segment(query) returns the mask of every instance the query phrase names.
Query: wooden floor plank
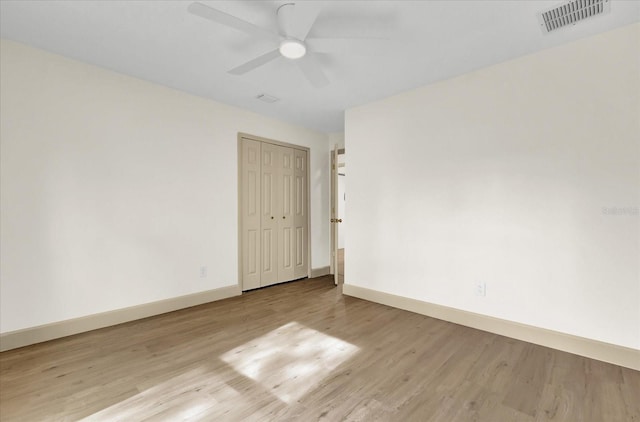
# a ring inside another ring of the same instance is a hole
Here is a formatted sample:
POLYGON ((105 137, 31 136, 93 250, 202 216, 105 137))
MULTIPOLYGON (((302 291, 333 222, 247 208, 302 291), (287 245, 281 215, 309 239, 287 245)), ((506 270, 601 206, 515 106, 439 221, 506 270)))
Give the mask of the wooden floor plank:
POLYGON ((7 421, 85 420, 90 421, 242 421, 375 421, 640 421, 640 372, 345 296, 329 276, 250 291, 241 296, 15 350, 0 353, 0 420, 7 421))

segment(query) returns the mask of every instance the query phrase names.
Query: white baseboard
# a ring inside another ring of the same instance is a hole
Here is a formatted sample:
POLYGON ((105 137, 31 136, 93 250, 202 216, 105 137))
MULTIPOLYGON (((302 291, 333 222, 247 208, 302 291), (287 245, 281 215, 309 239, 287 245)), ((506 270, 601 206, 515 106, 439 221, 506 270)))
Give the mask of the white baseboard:
POLYGON ((240 295, 241 291, 239 286, 230 286, 144 304, 82 317, 0 334, 0 352, 80 333, 144 318, 227 298, 240 295))
POLYGON ((345 284, 343 288, 343 294, 405 310, 485 331, 532 343, 618 365, 640 371, 640 350, 625 347, 577 336, 479 314, 378 291, 353 285, 345 284))
POLYGON ((330 269, 329 265, 324 267, 316 268, 311 270, 311 278, 314 278, 324 276, 330 274, 330 269))

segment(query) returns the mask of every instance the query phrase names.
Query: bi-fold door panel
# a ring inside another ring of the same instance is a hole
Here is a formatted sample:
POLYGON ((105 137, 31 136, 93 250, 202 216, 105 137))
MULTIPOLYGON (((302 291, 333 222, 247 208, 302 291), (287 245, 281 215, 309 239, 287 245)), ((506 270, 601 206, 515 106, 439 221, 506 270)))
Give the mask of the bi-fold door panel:
POLYGON ((260 168, 261 150, 261 143, 253 140, 243 139, 242 146, 242 221, 243 227, 242 234, 242 276, 244 289, 251 289, 260 287, 262 270, 261 265, 260 231, 261 223, 261 172, 260 168))
POLYGON ((308 273, 308 267, 307 258, 308 254, 307 247, 307 223, 308 219, 307 212, 307 188, 308 184, 307 179, 307 151, 295 149, 294 152, 294 190, 295 188, 293 216, 295 245, 294 268, 294 278, 298 278, 305 277, 308 273))
POLYGON ((265 286, 276 283, 281 280, 278 273, 278 241, 280 210, 280 205, 279 170, 281 166, 281 154, 278 146, 262 143, 262 168, 261 172, 262 182, 261 235, 261 247, 262 251, 261 268, 262 272, 260 286, 265 286))
POLYGON ((280 201, 278 210, 282 212, 279 219, 278 238, 278 277, 279 281, 287 281, 295 279, 294 274, 295 242, 294 244, 294 216, 293 209, 295 204, 294 199, 295 194, 294 187, 294 148, 278 147, 280 160, 279 175, 279 185, 280 201))

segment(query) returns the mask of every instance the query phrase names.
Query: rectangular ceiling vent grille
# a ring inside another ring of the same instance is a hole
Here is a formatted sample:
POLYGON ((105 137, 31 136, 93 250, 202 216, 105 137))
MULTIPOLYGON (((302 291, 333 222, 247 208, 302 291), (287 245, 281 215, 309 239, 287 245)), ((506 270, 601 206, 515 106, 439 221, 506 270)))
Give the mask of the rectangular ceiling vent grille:
POLYGON ((539 14, 538 18, 543 31, 547 33, 569 25, 574 25, 578 22, 588 18, 609 12, 610 8, 610 0, 574 0, 539 14))
POLYGON ((256 98, 261 101, 268 103, 274 103, 280 100, 279 99, 278 97, 272 96, 268 94, 259 94, 256 98))

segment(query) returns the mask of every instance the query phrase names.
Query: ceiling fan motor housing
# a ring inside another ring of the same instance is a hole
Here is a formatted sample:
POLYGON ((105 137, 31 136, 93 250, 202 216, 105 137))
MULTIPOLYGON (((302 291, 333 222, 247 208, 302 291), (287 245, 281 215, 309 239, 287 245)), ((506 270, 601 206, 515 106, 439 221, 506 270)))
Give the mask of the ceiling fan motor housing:
POLYGON ((306 48, 305 44, 301 41, 294 39, 286 39, 281 42, 279 49, 280 53, 286 58, 291 59, 297 59, 303 57, 306 53, 306 48))

